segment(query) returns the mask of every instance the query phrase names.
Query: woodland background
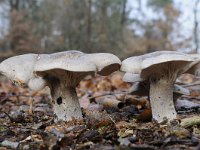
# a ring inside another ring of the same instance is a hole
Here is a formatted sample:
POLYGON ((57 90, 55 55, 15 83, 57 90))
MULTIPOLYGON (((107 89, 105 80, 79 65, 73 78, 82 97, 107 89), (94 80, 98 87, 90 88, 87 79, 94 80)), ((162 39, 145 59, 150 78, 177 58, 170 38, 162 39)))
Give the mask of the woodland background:
POLYGON ((8 0, 0 0, 0 54, 3 59, 14 55, 33 52, 34 53, 48 53, 67 50, 79 50, 90 53, 93 52, 109 52, 115 54, 123 59, 129 56, 141 54, 158 50, 178 50, 193 53, 198 52, 200 40, 199 37, 200 7, 199 0, 182 1, 178 0, 92 0, 8 0))
MULTIPOLYGON (((169 125, 164 124, 167 122, 159 124, 152 120, 151 110, 148 96, 142 97, 129 92, 132 86, 138 83, 127 83, 122 81, 123 73, 117 72, 107 76, 97 76, 93 77, 89 76, 82 80, 76 89, 81 107, 83 111, 83 120, 74 120, 67 122, 62 121, 55 123, 49 88, 36 92, 32 91, 28 88, 20 88, 4 78, 0 76, 0 150, 15 149, 39 149, 44 150, 48 149, 55 150, 60 149, 123 150, 137 149, 150 150, 164 149, 165 150, 200 150, 200 85, 199 78, 188 74, 178 77, 177 84, 189 90, 190 95, 182 95, 175 105, 178 115, 177 119, 169 125), (123 105, 112 106, 116 101, 123 105), (108 100, 110 103, 103 102, 108 100)), ((176 50, 188 53, 196 53, 200 52, 200 0, 0 0, 0 62, 9 57, 20 54, 29 53, 49 53, 68 50, 80 50, 88 53, 101 52, 107 52, 115 54, 122 60, 130 56, 142 54, 159 50, 176 50)))

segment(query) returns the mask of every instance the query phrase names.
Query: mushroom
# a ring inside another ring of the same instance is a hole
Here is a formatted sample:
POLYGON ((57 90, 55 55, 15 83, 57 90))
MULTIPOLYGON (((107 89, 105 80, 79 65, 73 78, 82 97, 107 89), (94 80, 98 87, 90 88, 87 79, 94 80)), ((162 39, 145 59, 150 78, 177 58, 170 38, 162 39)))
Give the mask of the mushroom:
MULTIPOLYGON (((141 96, 145 96, 149 97, 150 84, 148 80, 142 81, 142 79, 138 76, 140 76, 139 74, 125 73, 125 75, 123 77, 123 81, 132 83, 133 81, 134 83, 130 88, 128 92, 129 93, 135 95, 141 96)), ((190 95, 190 91, 187 89, 183 87, 176 84, 174 84, 173 93, 173 99, 175 104, 178 98, 179 98, 183 95, 190 95)))
POLYGON ((140 77, 144 80, 148 80, 150 84, 150 89, 149 93, 153 119, 158 120, 156 121, 161 122, 167 119, 170 121, 176 118, 177 114, 173 103, 173 86, 177 77, 186 71, 186 69, 185 68, 189 66, 193 61, 193 59, 188 55, 179 52, 169 51, 156 51, 158 52, 149 53, 144 55, 132 57, 126 59, 122 62, 121 71, 137 74, 140 74, 140 77))
POLYGON ((37 90, 43 89, 46 85, 44 80, 40 77, 38 77, 34 76, 33 72, 34 66, 37 60, 38 54, 26 54, 22 55, 11 57, 7 59, 0 63, 0 74, 4 75, 5 76, 9 79, 16 85, 22 86, 22 87, 27 85, 32 88, 32 89, 37 90))
POLYGON ((70 120, 73 118, 82 118, 82 114, 78 98, 76 92, 76 86, 82 79, 88 75, 93 75, 97 73, 101 75, 108 75, 113 72, 120 68, 121 62, 118 57, 112 54, 104 53, 87 54, 77 51, 66 51, 64 52, 60 52, 52 54, 43 54, 38 56, 38 60, 35 65, 34 72, 37 76, 41 77, 45 80, 51 91, 51 95, 53 100, 54 113, 56 114, 58 120, 70 120))
POLYGON ((125 73, 122 79, 124 82, 135 83, 129 88, 128 93, 135 95, 142 96, 148 96, 149 94, 149 83, 148 81, 144 81, 142 80, 144 79, 140 78, 140 74, 136 74, 127 72, 128 73, 125 73))
POLYGON ((200 54, 190 54, 190 55, 194 60, 194 62, 188 67, 189 69, 185 72, 187 73, 198 76, 200 76, 200 54))
POLYGON ((108 75, 113 72, 120 68, 121 62, 118 57, 112 54, 107 53, 103 53, 87 54, 77 51, 67 51, 51 54, 26 54, 12 57, 7 59, 0 63, 0 73, 8 78, 12 81, 17 85, 23 86, 27 86, 33 90, 40 90, 47 86, 51 89, 51 94, 53 101, 54 112, 57 116, 57 120, 70 120, 73 118, 82 118, 82 114, 80 106, 76 92, 76 86, 85 76, 89 75, 93 75, 96 73, 100 75, 108 75))
POLYGON ((187 89, 179 85, 175 84, 174 87, 173 99, 175 104, 176 104, 178 98, 179 98, 183 95, 190 95, 190 91, 187 89))

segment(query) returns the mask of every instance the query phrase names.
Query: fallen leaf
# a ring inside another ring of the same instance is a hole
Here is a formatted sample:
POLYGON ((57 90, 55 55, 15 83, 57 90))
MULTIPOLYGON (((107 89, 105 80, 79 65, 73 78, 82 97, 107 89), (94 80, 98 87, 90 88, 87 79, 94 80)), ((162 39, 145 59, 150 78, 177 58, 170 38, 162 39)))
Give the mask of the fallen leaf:
POLYGON ((117 135, 122 138, 126 137, 133 134, 133 130, 131 129, 128 129, 124 130, 120 130, 117 135))
POLYGON ((139 121, 148 122, 152 120, 152 112, 150 108, 149 109, 145 109, 142 113, 141 112, 137 118, 139 121))
POLYGON ((189 118, 185 118, 181 120, 181 124, 180 125, 185 128, 197 125, 200 125, 200 116, 193 116, 189 118))
POLYGON ((105 107, 110 107, 113 108, 111 107, 115 108, 120 109, 124 107, 124 103, 121 101, 117 100, 115 96, 111 95, 107 95, 105 96, 97 97, 96 100, 96 102, 104 106, 105 107))
POLYGON ((173 135, 174 135, 180 138, 190 138, 191 136, 191 134, 187 129, 179 127, 176 127, 172 129, 170 134, 173 135))
POLYGON ((116 123, 115 126, 118 130, 125 128, 129 128, 131 126, 129 122, 124 121, 120 121, 116 123))
POLYGON ((198 104, 188 100, 177 100, 176 102, 176 106, 175 104, 177 110, 179 110, 183 108, 186 109, 200 108, 200 104, 198 104))

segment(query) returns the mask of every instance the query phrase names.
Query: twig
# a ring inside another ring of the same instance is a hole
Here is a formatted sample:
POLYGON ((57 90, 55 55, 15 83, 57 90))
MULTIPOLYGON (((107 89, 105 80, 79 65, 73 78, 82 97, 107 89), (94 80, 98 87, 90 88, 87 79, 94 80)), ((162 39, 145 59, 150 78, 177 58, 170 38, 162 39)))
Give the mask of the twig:
POLYGON ((32 96, 29 101, 30 103, 29 102, 30 106, 29 104, 29 111, 28 109, 29 115, 33 115, 33 100, 34 100, 32 96))
POLYGON ((115 125, 116 123, 111 116, 112 115, 108 115, 111 120, 115 125))
POLYGON ((107 93, 95 96, 88 97, 89 100, 100 97, 109 95, 122 94, 129 94, 129 92, 111 92, 107 93))
POLYGON ((0 111, 1 112, 5 114, 10 120, 12 122, 13 122, 13 118, 7 113, 3 111, 0 111))
POLYGON ((182 98, 186 98, 193 99, 200 100, 200 97, 193 96, 189 96, 185 95, 183 96, 182 97, 182 98))
POLYGON ((23 97, 36 98, 41 98, 43 96, 36 96, 26 95, 20 94, 16 95, 10 94, 5 95, 7 96, 0 96, 0 100, 4 100, 12 97, 23 97), (2 98, 4 99, 1 99, 2 98))
POLYGON ((199 83, 196 83, 184 85, 181 87, 185 87, 183 88, 188 87, 200 85, 200 81, 199 83))

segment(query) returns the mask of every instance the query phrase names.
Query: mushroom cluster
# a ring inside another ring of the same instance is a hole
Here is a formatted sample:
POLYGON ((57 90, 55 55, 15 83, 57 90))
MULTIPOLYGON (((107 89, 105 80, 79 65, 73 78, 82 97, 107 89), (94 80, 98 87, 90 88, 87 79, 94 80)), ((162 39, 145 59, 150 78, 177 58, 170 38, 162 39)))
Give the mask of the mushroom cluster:
POLYGON ((108 75, 113 72, 120 68, 121 62, 118 57, 112 54, 106 53, 102 53, 86 54, 79 51, 67 51, 51 54, 26 54, 13 57, 7 59, 3 61, 0 65, 0 73, 5 76, 12 80, 16 84, 21 86, 28 85, 29 88, 33 90, 40 90, 47 86, 51 89, 52 103, 54 108, 54 112, 57 116, 57 120, 70 120, 73 118, 82 118, 82 114, 80 106, 76 92, 76 86, 82 79, 88 75, 93 75, 96 73, 100 75, 108 75))
POLYGON ((166 120, 164 119, 171 120, 176 119, 177 114, 174 105, 174 101, 183 94, 188 96, 189 91, 177 85, 174 85, 177 77, 184 73, 199 74, 200 62, 199 56, 186 54, 172 51, 159 51, 139 56, 136 56, 125 59, 122 63, 118 57, 112 54, 106 53, 102 53, 86 54, 82 52, 73 50, 71 51, 67 51, 50 54, 25 54, 9 58, 0 63, 0 74, 1 74, 7 77, 17 85, 23 86, 27 86, 31 89, 37 91, 42 89, 47 86, 50 88, 54 111, 57 120, 63 120, 67 121, 73 118, 82 118, 82 112, 76 92, 76 86, 82 79, 88 75, 93 75, 97 74, 106 76, 119 69, 125 73, 123 80, 126 82, 136 82, 130 90, 132 94, 149 97, 151 106, 153 119, 159 122, 166 120))

